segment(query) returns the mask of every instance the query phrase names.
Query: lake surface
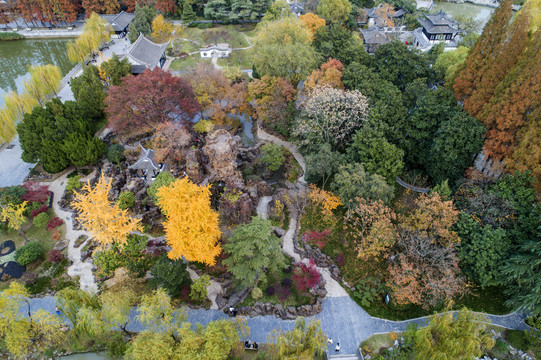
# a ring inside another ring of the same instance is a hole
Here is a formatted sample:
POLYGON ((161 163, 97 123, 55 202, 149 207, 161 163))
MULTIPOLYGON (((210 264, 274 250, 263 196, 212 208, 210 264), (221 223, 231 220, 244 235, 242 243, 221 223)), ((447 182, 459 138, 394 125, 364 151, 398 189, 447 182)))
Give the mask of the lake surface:
POLYGON ((472 18, 476 20, 481 21, 481 32, 484 25, 489 21, 491 14, 496 10, 493 8, 469 3, 465 3, 461 4, 448 2, 435 2, 430 12, 433 13, 438 12, 442 10, 452 16, 464 16, 472 18))
POLYGON ((63 75, 67 74, 74 66, 68 59, 67 54, 67 43, 73 39, 27 39, 29 40, 6 41, 0 42, 0 106, 3 105, 2 95, 9 90, 17 90, 19 93, 23 88, 23 81, 27 79, 28 75, 28 67, 31 65, 38 65, 53 64, 59 66, 63 75))

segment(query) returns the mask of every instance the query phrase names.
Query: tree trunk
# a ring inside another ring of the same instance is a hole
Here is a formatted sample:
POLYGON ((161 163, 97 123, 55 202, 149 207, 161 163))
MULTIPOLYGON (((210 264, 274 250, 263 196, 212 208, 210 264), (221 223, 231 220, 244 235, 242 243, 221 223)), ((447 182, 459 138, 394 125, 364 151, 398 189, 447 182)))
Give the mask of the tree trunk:
POLYGON ((26 245, 29 241, 22 230, 22 228, 19 228, 18 231, 20 235, 24 238, 25 242, 26 245))

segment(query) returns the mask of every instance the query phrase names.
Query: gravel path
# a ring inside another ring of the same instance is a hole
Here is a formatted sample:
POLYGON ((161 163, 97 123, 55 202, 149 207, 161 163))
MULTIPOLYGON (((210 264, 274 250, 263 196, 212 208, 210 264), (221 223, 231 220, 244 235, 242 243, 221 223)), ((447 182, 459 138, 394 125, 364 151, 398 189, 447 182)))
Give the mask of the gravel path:
MULTIPOLYGON (((68 269, 68 275, 73 276, 79 276, 80 286, 82 290, 97 293, 97 286, 92 271, 92 263, 81 261, 81 250, 92 236, 89 232, 82 230, 73 230, 73 213, 62 210, 59 204, 65 189, 68 180, 66 174, 49 183, 45 183, 54 194, 53 209, 58 217, 65 221, 66 225, 66 231, 65 238, 68 243, 67 253, 69 258, 73 263, 68 269), (89 238, 77 248, 74 246, 77 239, 80 235, 85 235, 89 238)), ((80 180, 85 181, 91 178, 94 174, 94 171, 86 177, 80 180)))
POLYGON ((18 135, 2 150, 0 150, 0 187, 20 185, 23 183, 24 179, 29 173, 35 164, 26 163, 21 159, 22 151, 20 145, 18 135))

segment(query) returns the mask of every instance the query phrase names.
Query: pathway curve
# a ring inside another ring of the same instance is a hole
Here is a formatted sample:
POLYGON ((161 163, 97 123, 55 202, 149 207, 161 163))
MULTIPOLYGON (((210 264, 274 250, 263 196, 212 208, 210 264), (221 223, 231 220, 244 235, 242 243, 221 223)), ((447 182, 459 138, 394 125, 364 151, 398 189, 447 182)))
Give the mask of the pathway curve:
MULTIPOLYGON (((207 288, 207 296, 211 302, 211 306, 210 309, 216 310, 220 310, 216 302, 216 297, 223 294, 223 289, 221 284, 216 281, 212 279, 211 278, 210 283, 210 284, 207 288)), ((187 270, 189 272, 191 280, 193 281, 199 278, 200 276, 193 270, 188 267, 187 270)))
MULTIPOLYGON (((323 331, 330 337, 341 344, 341 354, 355 354, 361 342, 376 333, 383 333, 393 331, 404 331, 411 322, 424 326, 428 321, 427 317, 402 321, 393 321, 376 318, 371 316, 350 298, 342 287, 326 273, 326 269, 320 269, 326 281, 327 296, 322 303, 322 312, 307 319, 320 320, 323 331)), ((251 333, 249 338, 258 342, 266 342, 270 341, 273 330, 290 330, 294 325, 294 320, 284 320, 271 315, 247 318, 251 333)), ((62 195, 67 176, 63 176, 50 184, 50 188, 55 194, 55 201, 53 206, 58 215, 65 219, 68 231, 65 237, 71 240, 67 251, 71 259, 79 255, 78 249, 73 249, 73 243, 77 236, 86 232, 71 230, 71 214, 59 209, 58 202, 62 195)), ((214 288, 212 284, 209 288, 209 296, 212 302, 211 310, 187 308, 188 321, 193 324, 199 323, 204 325, 212 321, 229 318, 222 311, 218 311, 215 301, 214 288)), ((492 324, 512 329, 525 330, 530 328, 524 323, 525 314, 513 313, 505 316, 487 315, 492 324)), ((298 261, 302 259, 295 253, 293 244, 297 228, 297 218, 291 218, 289 228, 283 238, 283 247, 285 252, 298 261)), ((258 126, 258 138, 265 140, 275 142, 289 149, 303 170, 305 169, 304 160, 302 156, 293 145, 264 132, 258 126)), ((81 288, 93 289, 95 283, 87 263, 75 263, 67 272, 79 272, 81 276, 81 288), (85 277, 90 273, 90 278, 85 277)), ((56 310, 53 297, 47 296, 42 298, 34 298, 30 300, 31 309, 34 314, 39 308, 52 313, 56 310)), ((134 331, 143 331, 144 327, 137 319, 137 309, 133 308, 130 314, 130 321, 127 330, 134 331)), ((268 216, 268 205, 272 197, 262 197, 257 207, 258 213, 263 217, 268 216)), ((329 345, 329 351, 334 354, 334 345, 329 345)), ((191 276, 195 276, 190 270, 191 276)))
MULTIPOLYGON (((68 255, 68 259, 72 261, 72 265, 68 269, 68 275, 73 276, 79 276, 80 286, 82 290, 95 293, 97 292, 97 286, 92 271, 93 264, 89 262, 85 262, 81 260, 81 250, 92 236, 89 232, 82 230, 73 230, 73 212, 63 210, 60 206, 60 201, 62 197, 68 180, 67 173, 57 179, 49 183, 45 183, 54 194, 53 208, 57 216, 65 222, 66 228, 65 238, 68 243, 67 251, 68 255), (76 249, 75 244, 77 238, 82 235, 87 235, 87 240, 76 249)), ((95 170, 91 173, 80 181, 86 181, 94 176, 95 170)))
POLYGON ((294 157, 303 171, 303 175, 297 181, 301 184, 307 185, 305 180, 304 175, 306 168, 304 157, 301 155, 296 146, 286 141, 282 140, 277 137, 266 132, 261 128, 258 121, 257 128, 257 135, 259 139, 275 143, 280 145, 284 147, 289 150, 289 151, 294 157))

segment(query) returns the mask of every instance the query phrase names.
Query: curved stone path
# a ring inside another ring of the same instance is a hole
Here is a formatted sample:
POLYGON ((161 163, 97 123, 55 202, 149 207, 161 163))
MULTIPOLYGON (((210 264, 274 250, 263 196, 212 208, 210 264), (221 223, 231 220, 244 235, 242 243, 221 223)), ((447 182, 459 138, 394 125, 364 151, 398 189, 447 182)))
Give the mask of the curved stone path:
MULTIPOLYGON (((324 332, 336 342, 340 340, 341 348, 340 354, 356 354, 359 344, 375 333, 383 333, 393 331, 404 331, 409 323, 416 323, 422 326, 427 325, 427 317, 402 321, 393 321, 376 318, 371 316, 351 299, 339 284, 321 269, 326 282, 328 294, 322 303, 322 312, 307 319, 320 320, 324 332)), ((247 318, 251 333, 249 338, 258 342, 266 342, 270 341, 273 330, 290 330, 294 325, 294 320, 283 320, 270 315, 247 318)), ((68 239, 72 239, 68 248, 68 256, 72 259, 80 253, 72 244, 77 237, 86 232, 69 230, 71 225, 71 213, 66 212, 59 209, 58 202, 62 195, 65 186, 66 176, 62 176, 49 185, 55 196, 54 208, 58 216, 65 220, 68 230, 66 235, 68 239)), ((229 318, 226 314, 215 309, 215 300, 210 310, 187 308, 188 321, 193 324, 199 323, 203 325, 215 320, 229 318)), ((525 330, 530 328, 524 323, 525 314, 513 313, 505 316, 487 315, 492 324, 513 329, 525 330)), ((81 288, 93 291, 95 283, 90 270, 92 265, 78 261, 69 270, 70 274, 82 275, 81 280, 81 288)), ((297 160, 302 169, 305 169, 304 160, 301 155, 293 145, 266 133, 258 127, 258 137, 263 140, 275 142, 287 148, 297 160)), ((288 231, 283 238, 284 251, 297 260, 301 260, 299 254, 295 253, 293 245, 298 220, 292 217, 288 231)), ((54 298, 50 296, 30 299, 31 312, 35 313, 39 308, 54 314, 55 308, 54 298)), ((140 331, 145 328, 137 319, 137 310, 135 307, 130 313, 129 331, 140 331)), ((268 216, 268 205, 272 197, 263 197, 258 205, 258 213, 262 216, 268 216)), ((329 345, 329 352, 334 354, 334 345, 329 345)), ((304 182, 304 178, 300 178, 299 182, 304 182)))
MULTIPOLYGON (((98 289, 92 271, 93 264, 89 262, 85 262, 81 260, 81 251, 92 235, 86 231, 73 229, 73 212, 61 209, 60 205, 60 201, 63 195, 68 180, 67 176, 67 172, 57 179, 49 183, 45 183, 54 194, 53 203, 53 208, 57 216, 65 222, 66 228, 65 239, 68 243, 67 251, 68 259, 72 261, 72 265, 68 269, 68 275, 73 276, 79 276, 79 280, 81 289, 89 292, 96 293, 98 289), (76 248, 75 243, 77 238, 82 235, 87 235, 87 240, 76 248)), ((80 180, 83 182, 93 177, 95 171, 80 180)))

